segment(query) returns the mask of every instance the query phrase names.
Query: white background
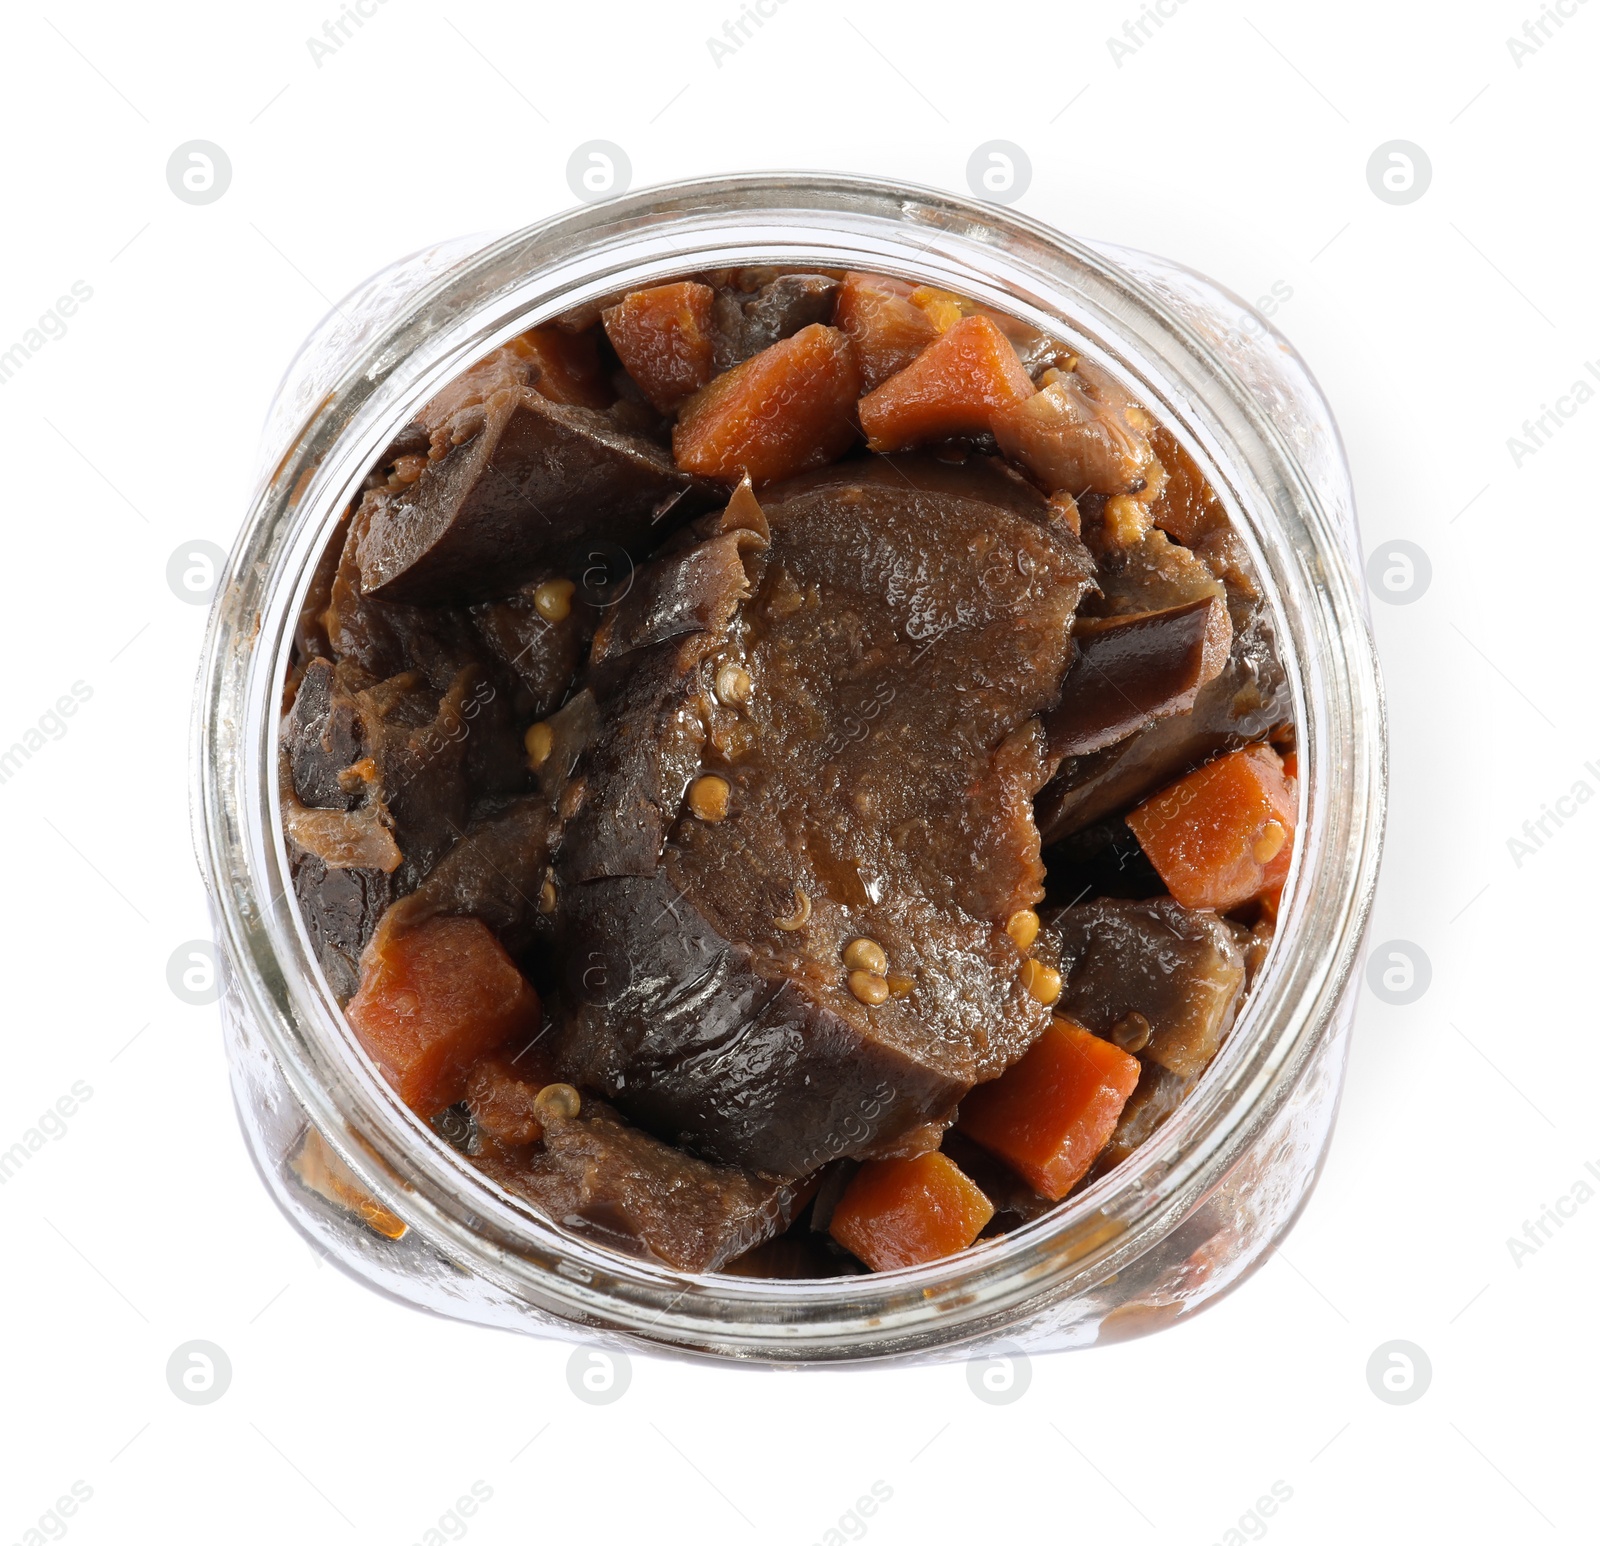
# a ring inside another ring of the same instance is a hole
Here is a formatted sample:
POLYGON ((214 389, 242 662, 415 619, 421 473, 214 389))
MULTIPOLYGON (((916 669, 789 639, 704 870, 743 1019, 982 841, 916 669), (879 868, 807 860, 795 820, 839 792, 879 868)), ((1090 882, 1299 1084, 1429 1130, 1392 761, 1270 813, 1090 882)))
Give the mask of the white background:
POLYGON ((0 350, 81 280, 94 295, 5 385, 3 745, 25 734, 77 680, 93 697, 0 791, 6 998, 0 1149, 81 1079, 93 1095, 0 1192, 0 1543, 19 1542, 75 1480, 93 1490, 66 1528, 87 1542, 417 1542, 476 1480, 493 1495, 465 1524, 471 1541, 819 1542, 875 1480, 892 1489, 865 1538, 1224 1542, 1229 1528, 1286 1542, 1592 1540, 1599 1197, 1518 1266, 1505 1242, 1597 1162, 1594 872, 1600 808, 1587 804, 1519 867, 1506 840, 1600 762, 1593 642, 1596 403, 1518 469, 1505 442, 1600 356, 1593 193, 1600 2, 1517 65, 1506 43, 1536 4, 1188 0, 1119 68, 1107 47, 1136 0, 928 9, 792 0, 719 67, 707 46, 735 1, 538 7, 390 0, 320 68, 308 51, 334 0, 268 6, 59 4, 9 21, 0 120, 7 184, 0 350), (1373 939, 1414 941, 1433 962, 1429 992, 1402 1008, 1363 992, 1344 1108, 1323 1182, 1284 1251, 1235 1295, 1189 1324, 1134 1344, 1036 1361, 1028 1394, 1008 1407, 979 1403, 962 1367, 782 1374, 634 1360, 632 1389, 608 1408, 577 1402, 564 1377, 569 1348, 422 1317, 368 1293, 317 1260, 274 1210, 249 1166, 231 1108, 215 1009, 185 1006, 166 986, 173 949, 209 931, 189 838, 188 708, 204 613, 168 588, 168 557, 193 538, 231 544, 256 461, 258 425, 287 358, 333 300, 397 255, 457 232, 518 226, 569 205, 567 157, 593 137, 625 147, 638 185, 715 170, 832 167, 963 189, 972 148, 995 137, 1023 145, 1035 171, 1019 209, 1073 232, 1167 252, 1252 298, 1289 288, 1277 317, 1326 386, 1345 432, 1368 548, 1405 537, 1431 557, 1432 586, 1410 605, 1374 604, 1391 710, 1394 798, 1373 939), (1400 137, 1425 148, 1434 173, 1424 198, 1397 208, 1373 196, 1364 170, 1375 146, 1400 137), (227 1350, 233 1383, 215 1405, 180 1404, 165 1383, 168 1354, 195 1337, 227 1350), (193 208, 168 191, 168 155, 196 137, 224 146, 234 173, 223 199, 193 208), (1425 1348, 1434 1376, 1421 1401, 1387 1406, 1366 1385, 1368 1355, 1395 1337, 1425 1348), (1275 1481, 1293 1495, 1269 1520, 1247 1515, 1275 1481))

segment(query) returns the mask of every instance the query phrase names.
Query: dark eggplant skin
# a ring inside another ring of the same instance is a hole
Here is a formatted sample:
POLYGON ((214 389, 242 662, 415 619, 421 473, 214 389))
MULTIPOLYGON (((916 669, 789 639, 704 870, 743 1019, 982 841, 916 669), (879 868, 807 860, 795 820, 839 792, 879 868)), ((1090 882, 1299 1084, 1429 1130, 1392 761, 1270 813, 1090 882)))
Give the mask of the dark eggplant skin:
POLYGON ((411 489, 376 512, 360 546, 361 590, 370 597, 424 604, 469 603, 507 596, 536 574, 584 564, 584 544, 602 540, 634 552, 661 536, 663 519, 679 519, 709 507, 716 497, 709 487, 679 470, 661 447, 641 436, 622 431, 603 411, 550 402, 531 388, 506 388, 488 399, 482 431, 427 467, 411 489))
POLYGON ((552 852, 559 841, 559 820, 541 794, 524 795, 473 822, 410 894, 395 902, 382 922, 384 927, 410 928, 438 915, 474 916, 487 924, 514 957, 552 931, 553 896, 543 890, 550 876, 552 852))
POLYGON ((1105 505, 1099 496, 1088 496, 1080 504, 1085 539, 1096 553, 1099 596, 1087 598, 1074 634, 1082 642, 1121 619, 1174 610, 1206 599, 1224 602, 1231 636, 1224 663, 1197 689, 1190 707, 1143 725, 1130 725, 1132 733, 1095 749, 1068 752, 1055 777, 1036 801, 1036 820, 1046 848, 1107 818, 1121 814, 1219 752, 1247 745, 1293 716, 1290 694, 1268 605, 1251 578, 1247 560, 1225 531, 1212 531, 1198 548, 1187 548, 1156 527, 1128 546, 1109 542, 1102 528, 1105 505))
POLYGON ((625 1122, 605 1103, 588 1096, 576 1116, 548 1118, 540 1146, 513 1150, 487 1143, 473 1157, 476 1164, 509 1191, 526 1199, 552 1220, 622 1252, 690 1272, 715 1272, 744 1252, 782 1232, 805 1204, 810 1189, 696 1158, 625 1122))
POLYGON ((659 1136, 709 1160, 793 1179, 948 1112, 971 1082, 969 1073, 914 1062, 883 1041, 873 1040, 788 979, 761 975, 749 947, 725 938, 676 885, 669 862, 650 875, 612 877, 567 888, 562 909, 563 936, 573 942, 566 952, 566 1009, 556 1049, 557 1064, 576 1082, 599 1091, 633 1119, 659 1136))
POLYGON ((1090 896, 1141 899, 1167 895, 1166 885, 1122 817, 1113 815, 1067 836, 1045 851, 1047 901, 1053 905, 1073 905, 1090 896))
POLYGON ((293 882, 320 960, 341 1002, 355 990, 361 954, 390 905, 412 892, 466 833, 475 810, 503 806, 528 779, 502 690, 476 664, 462 668, 446 692, 438 693, 415 671, 376 682, 355 662, 318 660, 307 662, 281 735, 283 789, 293 882), (330 813, 326 819, 306 820, 320 811, 330 813))
MULTIPOLYGON (((759 527, 724 526, 729 514, 710 518, 668 545, 655 562, 638 571, 628 594, 611 610, 597 632, 591 652, 591 667, 597 669, 632 653, 693 634, 725 632, 737 607, 750 594, 744 554, 764 547, 770 538, 764 520, 746 485, 735 494, 747 496, 759 527)), ((733 520, 740 517, 734 502, 729 502, 733 520)))
POLYGON ((703 674, 699 660, 680 661, 680 652, 668 646, 630 659, 628 672, 619 674, 596 709, 612 733, 594 737, 582 764, 583 803, 569 821, 563 848, 563 879, 571 884, 610 876, 651 874, 655 869, 684 792, 700 767, 704 729, 697 717, 683 709, 688 687, 703 674))
POLYGON ((751 295, 719 286, 713 304, 714 330, 713 338, 715 371, 723 372, 813 323, 831 323, 839 281, 824 275, 796 273, 778 276, 751 295))
POLYGON ((517 715, 524 720, 539 720, 561 706, 587 650, 597 619, 594 607, 575 600, 566 616, 551 622, 539 613, 536 599, 541 582, 560 576, 546 574, 525 583, 513 596, 472 606, 470 613, 478 638, 511 684, 517 715))
POLYGON ((1219 674, 1198 691, 1192 709, 1151 724, 1105 749, 1065 759, 1055 779, 1040 793, 1035 806, 1036 820, 1046 847, 1107 817, 1119 815, 1217 753, 1255 742, 1293 715, 1286 673, 1278 657, 1271 621, 1265 603, 1230 597, 1234 637, 1226 663, 1219 674))
POLYGON ((1074 633, 1077 654, 1063 684, 1061 700, 1044 719, 1051 755, 1057 759, 1088 754, 1109 747, 1157 721, 1192 709, 1200 689, 1219 674, 1226 662, 1231 642, 1231 626, 1225 605, 1216 597, 1160 611, 1094 621, 1091 627, 1081 621, 1074 633))
POLYGON ((563 875, 568 882, 585 882, 608 876, 649 874, 654 870, 688 784, 699 770, 707 728, 695 705, 711 700, 712 655, 724 646, 737 606, 750 594, 744 556, 765 546, 768 532, 747 485, 736 492, 726 511, 682 532, 654 562, 639 571, 627 596, 611 611, 595 636, 584 690, 595 702, 582 775, 582 800, 570 818, 563 846, 563 875), (732 524, 750 518, 755 526, 732 524))
POLYGON ((1151 1028, 1144 1055, 1184 1079, 1202 1073, 1230 1029, 1245 989, 1247 931, 1213 913, 1188 909, 1169 896, 1142 900, 1102 898, 1045 915, 1041 934, 1059 954, 1064 987, 1056 1008, 1096 1034, 1106 1036, 1130 1012, 1142 1015, 1151 1028))
POLYGON ((354 995, 360 982, 360 954, 378 927, 379 921, 398 894, 397 876, 372 868, 346 868, 330 866, 312 852, 291 850, 292 884, 315 952, 337 1000, 343 1005, 354 995))
POLYGON ((366 743, 353 701, 336 691, 334 666, 328 659, 316 658, 307 662, 280 737, 288 757, 294 793, 304 806, 322 809, 351 810, 357 802, 359 790, 340 782, 339 775, 366 754, 366 743))

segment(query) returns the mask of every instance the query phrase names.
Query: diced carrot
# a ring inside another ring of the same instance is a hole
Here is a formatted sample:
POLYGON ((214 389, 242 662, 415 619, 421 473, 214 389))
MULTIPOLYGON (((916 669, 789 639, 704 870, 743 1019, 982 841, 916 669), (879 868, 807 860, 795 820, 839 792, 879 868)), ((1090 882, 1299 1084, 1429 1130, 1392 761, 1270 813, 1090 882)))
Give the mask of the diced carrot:
POLYGON ((994 1211, 984 1193, 946 1156, 934 1150, 912 1158, 867 1161, 852 1179, 833 1211, 828 1229, 834 1238, 876 1272, 914 1265, 957 1253, 972 1244, 994 1211))
POLYGON ((530 1040, 540 1025, 540 998, 484 923, 473 917, 439 916, 406 931, 381 929, 363 954, 361 983, 345 1014, 359 1041, 407 1105, 424 1117, 433 1115, 464 1097, 468 1067, 484 1053, 515 1039, 530 1040))
POLYGON ((516 1051, 495 1051, 478 1060, 471 1069, 466 1082, 466 1099, 476 1125, 497 1142, 511 1146, 529 1145, 542 1137, 542 1124, 534 1103, 541 1090, 556 1080, 556 1071, 540 1045, 516 1051))
POLYGON ((1171 894, 1186 907, 1226 911, 1281 885, 1287 874, 1292 853, 1297 806, 1277 753, 1263 742, 1221 756, 1169 786, 1130 813, 1125 819, 1171 894))
POLYGON ((1035 388, 1010 342, 988 317, 973 316, 962 319, 926 347, 915 360, 862 399, 858 409, 871 451, 890 452, 951 436, 986 432, 995 413, 1033 396, 1035 388))
POLYGON ((912 302, 912 286, 887 276, 847 272, 836 295, 833 325, 848 336, 861 371, 862 390, 868 392, 911 363, 938 335, 938 329, 926 310, 912 302))
POLYGON ((1293 780, 1298 779, 1298 756, 1297 751, 1291 751, 1282 757, 1284 775, 1286 779, 1293 780))
POLYGON ((596 338, 593 331, 575 334, 552 327, 534 329, 513 339, 509 346, 522 359, 534 364, 539 372, 532 385, 542 396, 557 403, 600 409, 610 405, 615 395, 609 388, 599 357, 596 338))
POLYGON ((707 285, 687 280, 634 292, 602 313, 605 331, 625 369, 657 410, 667 414, 711 380, 713 373, 713 305, 716 293, 707 285))
POLYGON ((1057 1016, 1020 1061, 995 1080, 975 1087, 960 1104, 959 1130, 1009 1164, 1042 1195, 1058 1201, 1083 1177, 1111 1136, 1123 1108, 1141 1076, 1138 1059, 1065 1017, 1057 1016))
POLYGON ((406 1234, 408 1226, 370 1194, 315 1127, 308 1127, 299 1148, 289 1162, 290 1169, 308 1189, 362 1220, 376 1233, 390 1240, 398 1240, 406 1234))
POLYGON ((674 456, 682 469, 734 485, 747 475, 758 485, 837 459, 857 437, 853 414, 861 376, 848 340, 838 329, 813 323, 712 380, 682 407, 673 435, 674 456))
POLYGON ((925 312, 939 333, 944 333, 964 318, 965 312, 962 298, 951 292, 930 286, 920 285, 913 290, 910 297, 913 303, 925 312))

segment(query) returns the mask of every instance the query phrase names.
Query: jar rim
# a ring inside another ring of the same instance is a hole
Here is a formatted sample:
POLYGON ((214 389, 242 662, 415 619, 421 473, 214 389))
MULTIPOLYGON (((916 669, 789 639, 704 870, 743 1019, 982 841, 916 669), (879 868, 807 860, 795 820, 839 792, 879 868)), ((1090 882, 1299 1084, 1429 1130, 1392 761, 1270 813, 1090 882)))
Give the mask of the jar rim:
POLYGON ((236 985, 296 1098, 376 1197, 445 1255, 557 1320, 661 1348, 763 1361, 861 1360, 987 1340, 1118 1273, 1179 1223, 1292 1095, 1300 1072, 1330 1030, 1366 925, 1382 842, 1385 760, 1382 693, 1358 585, 1334 522, 1268 409, 1158 294, 1095 248, 1012 211, 912 185, 840 174, 727 175, 661 185, 561 214, 501 238, 434 277, 392 323, 363 341, 256 491, 212 608, 196 701, 196 846, 236 985), (1098 1182, 1026 1226, 937 1263, 862 1277, 798 1280, 690 1274, 620 1255, 559 1228, 503 1192, 407 1110, 356 1047, 315 960, 292 892, 277 814, 277 748, 281 690, 293 624, 312 566, 373 459, 428 396, 499 342, 577 305, 674 273, 763 262, 899 271, 968 294, 1060 335, 1124 379, 1210 476, 1261 576, 1274 616, 1301 734, 1301 841, 1284 897, 1283 928, 1219 1057, 1157 1134, 1098 1182))

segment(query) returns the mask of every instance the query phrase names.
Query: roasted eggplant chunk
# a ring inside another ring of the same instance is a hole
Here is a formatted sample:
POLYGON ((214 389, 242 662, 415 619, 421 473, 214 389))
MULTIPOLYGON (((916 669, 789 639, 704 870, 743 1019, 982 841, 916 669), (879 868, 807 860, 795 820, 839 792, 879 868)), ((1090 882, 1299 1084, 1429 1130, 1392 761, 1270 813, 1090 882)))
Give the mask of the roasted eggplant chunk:
POLYGON ((493 1147, 476 1157, 478 1165, 510 1192, 525 1198, 552 1219, 626 1253, 653 1258, 683 1271, 712 1272, 787 1227, 806 1199, 805 1189, 700 1160, 627 1124, 603 1102, 585 1099, 576 1116, 545 1119, 540 1147, 519 1151, 493 1147))
POLYGON ((1061 699, 1044 720, 1052 757, 1084 756, 1116 744, 1156 721, 1192 710, 1199 690, 1226 665, 1232 629, 1220 598, 1204 598, 1162 611, 1132 614, 1104 619, 1080 619, 1074 633, 1078 653, 1063 685, 1061 699))
MULTIPOLYGON (((1276 636, 1265 601, 1239 570, 1236 554, 1213 533, 1207 544, 1225 558, 1221 579, 1195 551, 1176 545, 1159 528, 1146 531, 1131 547, 1103 549, 1097 569, 1102 594, 1084 608, 1110 620, 1220 599, 1226 603, 1231 638, 1221 667, 1197 688, 1190 708, 1154 719, 1120 740, 1093 750, 1068 754, 1038 803, 1038 822, 1047 845, 1131 807, 1217 753, 1255 742, 1292 717, 1286 677, 1277 653, 1276 636)), ((1086 535, 1095 535, 1091 519, 1085 518, 1086 535)))
POLYGON ((559 834, 559 821, 540 794, 521 796, 470 825, 415 890, 393 904, 390 922, 410 928, 438 915, 472 916, 484 921, 511 955, 518 955, 551 930, 554 901, 551 859, 559 834))
POLYGON ((1065 986, 1057 1008, 1087 1028, 1149 1058, 1180 1077, 1191 1077, 1206 1067, 1231 1025, 1245 985, 1244 949, 1249 931, 1207 912, 1190 911, 1168 897, 1140 901, 1101 898, 1045 918, 1043 931, 1057 942, 1065 986))
POLYGON ((619 430, 605 412, 550 401, 532 389, 507 387, 487 399, 479 433, 427 466, 415 483, 375 513, 360 548, 361 586, 366 594, 413 603, 469 603, 508 595, 533 575, 581 562, 585 543, 601 539, 632 551, 648 543, 659 522, 672 512, 689 513, 699 484, 677 469, 668 453, 644 437, 619 430))
POLYGON ((715 370, 722 373, 809 325, 831 321, 839 281, 823 274, 780 274, 750 293, 735 283, 718 286, 712 306, 715 370))
POLYGON ((415 671, 375 683, 359 666, 317 660, 308 665, 285 728, 285 821, 294 883, 330 981, 342 998, 353 990, 355 966, 385 906, 417 885, 466 827, 473 798, 471 749, 474 727, 494 691, 477 667, 465 667, 445 693, 435 693, 415 671))
MULTIPOLYGON (((580 810, 562 852, 564 945, 569 964, 598 960, 614 993, 595 1003, 578 992, 559 1055, 563 1066, 660 1134, 715 1159, 791 1176, 945 1116, 966 1088, 1011 1063, 1048 1021, 1044 1007, 1023 985, 1007 919, 1040 898, 1042 873, 1030 804, 1049 766, 1038 714, 1055 700, 1070 648, 1068 630, 1091 567, 1075 537, 1047 521, 1044 501, 1000 469, 906 460, 894 468, 866 461, 776 487, 761 502, 771 535, 744 550, 747 595, 721 626, 631 653, 625 683, 649 685, 657 725, 693 727, 670 760, 659 732, 636 743, 628 725, 638 706, 627 694, 599 696, 601 728, 579 769, 593 768, 602 817, 591 840, 580 810), (854 979, 845 952, 857 938, 878 943, 885 970, 854 979), (624 855, 604 841, 633 811, 642 842, 624 855), (726 814, 698 811, 694 793, 704 779, 726 791, 726 814)), ((703 547, 660 563, 687 565, 703 547)))

